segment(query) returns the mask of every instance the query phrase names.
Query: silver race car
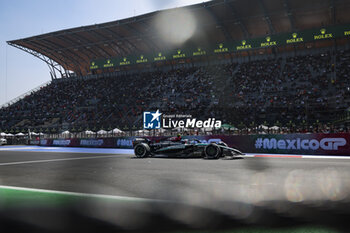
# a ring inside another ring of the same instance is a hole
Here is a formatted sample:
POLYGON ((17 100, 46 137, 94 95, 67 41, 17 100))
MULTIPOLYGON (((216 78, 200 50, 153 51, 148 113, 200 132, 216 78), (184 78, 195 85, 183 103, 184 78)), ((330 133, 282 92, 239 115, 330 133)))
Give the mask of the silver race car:
POLYGON ((222 157, 229 156, 241 156, 245 154, 235 148, 229 147, 226 143, 222 142, 208 143, 204 143, 196 139, 190 139, 172 140, 173 138, 161 140, 162 141, 152 141, 146 138, 137 138, 133 140, 133 146, 135 155, 140 158, 157 156, 158 155, 169 157, 178 157, 182 158, 193 157, 199 157, 209 159, 218 159, 222 157))

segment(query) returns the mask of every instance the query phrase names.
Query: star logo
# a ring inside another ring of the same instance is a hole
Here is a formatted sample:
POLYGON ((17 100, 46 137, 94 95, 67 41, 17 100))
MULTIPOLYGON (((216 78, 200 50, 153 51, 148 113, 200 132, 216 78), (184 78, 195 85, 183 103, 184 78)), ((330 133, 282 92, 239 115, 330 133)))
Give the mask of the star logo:
POLYGON ((163 114, 159 112, 159 108, 156 112, 144 112, 143 115, 143 121, 144 129, 157 129, 161 128, 160 116, 163 114))
POLYGON ((152 122, 155 120, 159 121, 159 117, 163 114, 159 113, 159 108, 156 112, 151 114, 153 117, 151 121, 152 122))

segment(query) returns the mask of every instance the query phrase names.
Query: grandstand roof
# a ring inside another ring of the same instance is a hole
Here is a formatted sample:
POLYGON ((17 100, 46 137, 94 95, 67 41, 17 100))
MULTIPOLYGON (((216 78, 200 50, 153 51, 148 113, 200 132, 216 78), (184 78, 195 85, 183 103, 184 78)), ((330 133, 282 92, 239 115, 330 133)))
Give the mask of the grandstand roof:
POLYGON ((87 74, 89 70, 89 63, 94 59, 123 56, 145 53, 163 51, 169 49, 173 49, 174 45, 163 39, 154 23, 160 14, 170 14, 183 9, 189 10, 198 23, 195 33, 186 43, 200 45, 239 40, 280 33, 289 32, 350 22, 350 2, 346 0, 225 0, 215 0, 209 2, 162 11, 158 11, 126 19, 106 23, 63 30, 7 42, 11 45, 31 53, 48 63, 43 56, 61 65, 64 69, 73 71, 78 74, 87 74))

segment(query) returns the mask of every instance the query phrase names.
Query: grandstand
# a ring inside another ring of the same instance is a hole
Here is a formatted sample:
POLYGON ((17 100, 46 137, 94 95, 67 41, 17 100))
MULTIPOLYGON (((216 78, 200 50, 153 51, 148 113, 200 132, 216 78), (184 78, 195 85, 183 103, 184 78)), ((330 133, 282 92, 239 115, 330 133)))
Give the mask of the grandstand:
POLYGON ((276 125, 285 127, 284 132, 324 132, 349 130, 346 114, 350 100, 350 85, 348 77, 350 72, 350 2, 345 0, 330 1, 326 0, 316 1, 286 0, 282 1, 272 0, 216 0, 205 3, 152 13, 112 22, 64 30, 8 42, 8 44, 25 51, 44 61, 50 68, 51 82, 22 97, 0 108, 0 132, 17 132, 31 130, 38 132, 55 133, 68 129, 72 132, 118 128, 128 131, 142 129, 142 111, 158 109, 165 113, 184 113, 202 119, 214 117, 240 129, 248 128, 255 129, 262 124, 270 126, 276 125), (172 22, 177 18, 180 23, 193 24, 196 28, 182 28, 172 22), (164 36, 164 26, 171 37, 164 36))

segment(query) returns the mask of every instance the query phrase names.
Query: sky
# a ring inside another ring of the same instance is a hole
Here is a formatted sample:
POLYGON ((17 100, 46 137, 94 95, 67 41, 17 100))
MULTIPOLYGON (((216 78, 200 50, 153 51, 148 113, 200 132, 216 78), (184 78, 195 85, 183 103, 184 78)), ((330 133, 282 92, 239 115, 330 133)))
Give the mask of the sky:
POLYGON ((6 41, 19 39, 70 28, 107 22, 122 19, 160 10, 194 4, 203 2, 208 0, 99 0, 14 0, 8 1, 4 0, 0 0, 0 106, 34 89, 51 80, 49 69, 46 64, 37 58, 25 52, 11 46, 7 45, 6 41))

